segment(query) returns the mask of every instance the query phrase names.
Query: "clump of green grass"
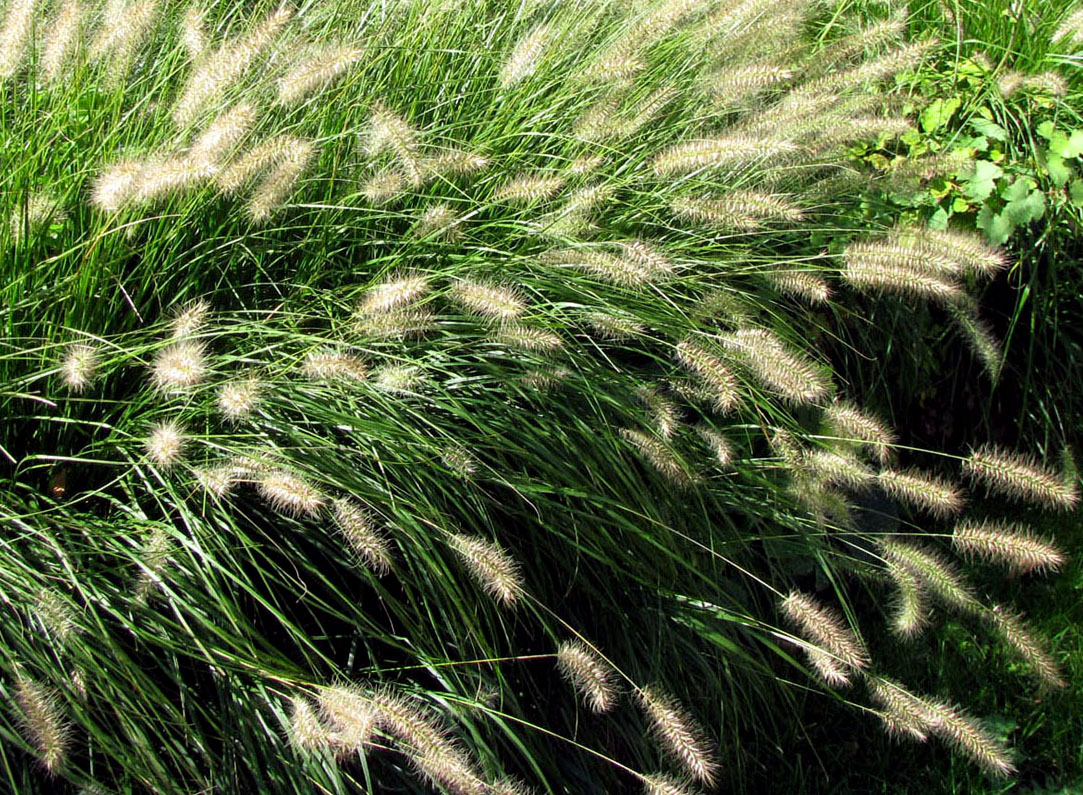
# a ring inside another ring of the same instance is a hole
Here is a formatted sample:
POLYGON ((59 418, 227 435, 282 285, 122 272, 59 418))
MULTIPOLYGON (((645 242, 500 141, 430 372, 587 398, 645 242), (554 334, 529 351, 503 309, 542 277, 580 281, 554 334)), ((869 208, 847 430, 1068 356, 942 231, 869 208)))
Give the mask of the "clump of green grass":
POLYGON ((966 497, 943 473, 960 469, 1024 499, 1057 473, 999 452, 941 461, 933 473, 834 376, 825 349, 862 301, 907 299, 915 313, 970 305, 973 284, 1005 266, 1004 254, 970 235, 909 228, 854 229, 852 209, 878 182, 853 168, 845 145, 872 135, 888 141, 910 127, 884 88, 930 53, 931 41, 903 42, 901 22, 870 26, 815 52, 814 3, 684 2, 569 4, 347 3, 158 11, 153 2, 50 9, 12 0, 0 35, 5 173, 3 321, 4 507, 12 541, 0 550, 0 583, 26 621, 5 626, 3 676, 14 693, 1 730, 21 749, 4 750, 10 784, 20 786, 10 754, 27 752, 78 786, 303 791, 423 787, 470 794, 581 787, 673 793, 751 780, 750 760, 774 752, 795 689, 862 685, 892 733, 938 737, 995 776, 1014 770, 1008 748, 956 705, 893 681, 905 666, 868 647, 858 622, 878 620, 856 578, 895 582, 893 628, 910 637, 931 621, 931 602, 986 621, 1047 686, 1058 679, 1056 658, 1017 615, 982 598, 947 557, 948 538, 990 558, 1004 539, 950 528, 966 497), (892 534, 868 529, 861 514, 877 499, 902 517, 892 534))

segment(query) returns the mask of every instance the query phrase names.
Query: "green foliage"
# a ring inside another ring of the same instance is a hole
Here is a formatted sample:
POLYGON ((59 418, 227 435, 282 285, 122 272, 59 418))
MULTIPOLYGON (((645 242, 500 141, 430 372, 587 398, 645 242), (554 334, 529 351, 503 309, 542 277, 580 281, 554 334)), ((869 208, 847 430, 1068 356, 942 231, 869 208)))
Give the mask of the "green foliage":
MULTIPOLYGON (((975 287, 1002 270, 1005 257, 973 235, 937 229, 937 213, 979 217, 984 208, 1019 228, 1041 221, 1034 189, 1071 171, 1061 187, 1073 196, 1072 126, 1049 128, 1049 151, 1061 160, 1029 180, 1008 149, 1016 130, 955 91, 902 115, 894 96, 936 52, 928 42, 904 44, 902 21, 879 26, 803 3, 478 3, 447 2, 207 5, 190 9, 110 2, 94 7, 60 54, 65 9, 13 2, 5 8, 0 115, 0 317, 6 330, 0 355, 0 506, 7 536, 0 548, 0 590, 14 617, 0 629, 0 773, 11 791, 49 791, 57 782, 127 791, 516 792, 507 775, 547 792, 667 791, 671 775, 752 792, 807 773, 793 755, 817 753, 800 705, 810 694, 895 729, 902 718, 868 696, 889 681, 904 682, 910 734, 938 736, 937 764, 977 763, 968 776, 1009 774, 1017 731, 960 714, 967 693, 910 677, 910 662, 885 631, 900 570, 925 598, 974 627, 962 650, 999 648, 995 586, 971 592, 946 543, 964 495, 948 478, 963 465, 957 450, 924 451, 863 405, 890 405, 871 360, 900 344, 889 327, 872 334, 877 310, 903 314, 913 333, 901 354, 933 371, 937 341, 918 337, 947 311, 997 358, 973 308, 975 287), (900 165, 960 148, 970 162, 916 189, 897 180, 900 165), (867 363, 851 375, 846 358, 857 350, 867 363)), ((984 469, 1009 459, 996 483, 1010 497, 1033 493, 1018 482, 1041 482, 1063 508, 1076 501, 1075 470, 1011 458, 990 447, 984 469)), ((1039 637, 1017 668, 1032 680, 1046 661, 1039 637)))

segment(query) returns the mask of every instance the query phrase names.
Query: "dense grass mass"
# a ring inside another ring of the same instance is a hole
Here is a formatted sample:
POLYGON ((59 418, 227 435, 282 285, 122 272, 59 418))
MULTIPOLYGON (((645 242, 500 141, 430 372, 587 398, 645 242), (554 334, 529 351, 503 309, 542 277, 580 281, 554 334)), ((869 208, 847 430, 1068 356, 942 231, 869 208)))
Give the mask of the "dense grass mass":
MULTIPOLYGON (((0 406, 1 594, 9 615, 0 632, 0 757, 5 787, 18 792, 649 792, 830 790, 841 766, 803 763, 822 740, 815 713, 846 715, 857 739, 871 731, 926 744, 882 751, 1000 787, 1027 766, 999 726, 967 708, 968 694, 920 673, 912 662, 961 626, 1023 698, 1040 698, 1052 721, 1070 682, 1054 645, 1022 617, 1047 611, 1004 598, 1070 564, 1042 516, 1070 523, 1079 488, 1065 437, 1009 444, 974 425, 958 449, 933 450, 887 415, 925 388, 917 381, 889 393, 879 360, 937 361, 944 338, 993 389, 1011 362, 980 313, 981 291, 1014 263, 974 229, 930 223, 881 199, 956 176, 960 164, 932 151, 878 170, 867 152, 897 153, 926 98, 906 91, 949 47, 902 13, 800 0, 315 2, 295 5, 8 0, 0 29, 0 406), (884 317, 951 327, 945 338, 896 333, 884 317)), ((1072 41, 1064 21, 1043 23, 1044 41, 1072 41)))

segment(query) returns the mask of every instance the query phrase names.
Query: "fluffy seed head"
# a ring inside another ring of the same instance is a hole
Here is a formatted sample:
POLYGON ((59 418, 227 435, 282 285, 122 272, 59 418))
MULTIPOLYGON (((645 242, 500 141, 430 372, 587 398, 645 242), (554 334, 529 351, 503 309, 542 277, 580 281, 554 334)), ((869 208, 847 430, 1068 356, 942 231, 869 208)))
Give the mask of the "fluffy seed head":
POLYGON ((731 410, 738 404, 740 397, 736 378, 720 359, 697 344, 687 340, 676 345, 677 360, 712 390, 716 407, 720 411, 725 412, 731 410))
POLYGON ((669 776, 660 773, 647 775, 643 777, 645 795, 695 795, 694 790, 683 782, 669 776))
POLYGON ((274 510, 290 516, 308 516, 315 517, 324 503, 324 497, 316 488, 299 476, 280 470, 271 470, 261 474, 255 484, 261 496, 268 501, 274 510))
POLYGON ((826 304, 831 294, 831 290, 826 280, 810 272, 798 270, 776 270, 764 274, 767 278, 780 293, 805 300, 814 305, 821 305, 826 304))
POLYGON ((513 607, 524 590, 518 563, 500 547, 494 543, 478 538, 454 533, 448 541, 451 546, 462 559, 470 572, 483 588, 492 595, 506 607, 513 607))
POLYGON ((882 464, 890 458, 892 448, 896 440, 893 431, 877 418, 865 413, 853 404, 843 401, 835 401, 825 408, 824 417, 829 428, 834 434, 847 442, 861 444, 869 447, 872 453, 882 464))
POLYGON ((1043 507, 1066 510, 1073 508, 1078 501, 1078 489, 1074 482, 1046 467, 1039 464, 1032 458, 987 445, 973 452, 963 463, 963 471, 972 481, 985 485, 990 492, 1001 494, 1015 500, 1028 501, 1043 507))
POLYGON ((893 498, 941 518, 958 513, 964 506, 964 498, 960 490, 943 479, 911 469, 903 471, 887 469, 880 471, 877 477, 880 486, 893 498))
POLYGON ((796 144, 763 137, 741 135, 737 136, 693 141, 675 145, 656 156, 651 164, 656 176, 661 178, 689 173, 706 169, 716 169, 767 162, 796 150, 796 144))
POLYGON ((954 548, 965 555, 983 559, 990 562, 1007 564, 1015 574, 1049 570, 1056 571, 1065 560, 1065 556, 1051 541, 1034 536, 1030 531, 1014 523, 965 520, 956 525, 952 538, 954 548))
POLYGON ((296 696, 291 699, 290 706, 290 722, 287 732, 289 742, 296 752, 305 752, 318 750, 327 747, 330 743, 330 734, 327 728, 323 724, 309 700, 302 696, 296 696))
POLYGON ((494 200, 523 204, 528 204, 552 199, 558 193, 565 183, 565 179, 560 176, 549 176, 542 174, 528 174, 522 175, 507 182, 493 194, 494 200))
POLYGON ((333 501, 332 508, 336 525, 354 551, 378 574, 389 572, 392 558, 390 546, 387 540, 376 528, 372 518, 363 508, 349 500, 340 498, 333 501))
POLYGON ((550 352, 560 349, 563 345, 562 339, 554 333, 541 328, 526 326, 515 323, 510 323, 502 326, 496 331, 493 338, 497 342, 510 348, 531 352, 550 352))
POLYGON ((37 594, 34 605, 34 617, 45 631, 54 641, 62 646, 74 635, 78 628, 75 619, 75 613, 72 605, 68 599, 56 590, 48 589, 42 589, 37 594))
POLYGON ((490 165, 490 160, 482 155, 472 152, 454 149, 449 149, 434 155, 423 159, 421 165, 423 173, 431 178, 469 175, 486 168, 490 165))
POLYGON ((230 156, 254 124, 257 116, 254 106, 248 103, 238 103, 216 117, 206 129, 193 141, 188 157, 194 162, 207 167, 220 165, 226 157, 230 156))
POLYGON ((926 716, 932 731, 959 751, 965 754, 991 774, 1002 776, 1010 776, 1016 772, 1016 768, 1011 759, 1011 755, 1007 747, 987 730, 980 721, 968 715, 958 707, 931 699, 923 699, 926 706, 926 716))
POLYGON ((237 472, 235 467, 228 465, 218 465, 194 470, 194 476, 199 487, 212 496, 222 500, 229 493, 237 482, 237 472))
POLYGON ((135 204, 147 204, 172 195, 179 194, 202 184, 213 175, 213 168, 205 162, 199 162, 186 157, 170 157, 166 158, 151 158, 143 162, 142 167, 135 181, 128 200, 135 204))
POLYGON ((560 645, 557 655, 557 665, 560 672, 573 686, 583 700, 593 711, 601 713, 607 712, 615 706, 617 697, 616 676, 612 668, 580 641, 566 641, 560 645))
POLYGON ((206 106, 210 104, 229 87, 236 84, 259 57, 272 43, 292 16, 292 12, 283 6, 270 14, 245 35, 222 46, 202 59, 194 69, 173 110, 173 118, 178 126, 185 127, 192 123, 206 106))
POLYGON ((1002 605, 994 605, 987 615, 994 628, 1003 639, 1028 665, 1043 687, 1053 689, 1060 689, 1066 686, 1060 667, 1050 654, 1044 641, 1033 634, 1019 614, 1002 605))
POLYGON ((622 437, 633 446, 645 462, 657 472, 676 486, 684 488, 690 486, 694 481, 671 448, 662 441, 654 436, 635 429, 623 428, 620 431, 622 437))
POLYGON ((328 686, 320 690, 318 698, 321 715, 331 731, 328 738, 335 744, 341 746, 346 750, 359 750, 370 741, 378 720, 378 712, 369 695, 355 686, 328 686))
POLYGON ((137 191, 144 167, 141 161, 131 158, 117 162, 104 171, 94 180, 91 197, 91 201, 100 211, 115 211, 133 198, 137 191))
POLYGON ((506 321, 515 319, 526 310, 525 300, 517 290, 483 281, 465 279, 460 281, 450 290, 449 297, 465 309, 474 313, 506 321))
POLYGON ((179 339, 195 335, 204 325, 211 306, 204 299, 189 304, 175 314, 170 324, 172 339, 179 339))
POLYGON ((26 54, 27 45, 29 44, 34 22, 37 0, 12 0, 8 7, 3 26, 0 30, 0 81, 11 79, 19 69, 26 54))
POLYGON ((810 476, 819 483, 839 486, 855 490, 861 490, 873 482, 875 476, 870 468, 852 456, 830 450, 816 449, 804 453, 799 460, 798 467, 801 474, 810 476))
POLYGON ((261 381, 254 375, 243 379, 225 383, 220 387, 217 398, 217 407, 220 413, 229 421, 238 422, 248 417, 258 404, 263 386, 261 381))
POLYGON ((891 621, 891 625, 894 632, 904 638, 915 637, 929 623, 928 594, 922 581, 908 568, 890 560, 886 567, 887 573, 897 587, 896 600, 891 621))
POLYGON ((739 356, 743 365, 767 388, 778 393, 785 399, 795 404, 815 403, 828 396, 832 387, 830 380, 812 363, 788 349, 786 345, 769 331, 762 329, 745 328, 723 336, 722 343, 729 350, 739 356))
POLYGON ((179 423, 171 421, 155 425, 151 430, 145 442, 145 448, 148 458, 159 467, 167 468, 178 462, 188 439, 179 423))
POLYGON ((572 268, 583 271, 609 283, 628 288, 642 288, 666 279, 672 274, 672 266, 662 254, 643 241, 614 243, 619 252, 615 254, 598 248, 562 249, 545 252, 540 258, 544 263, 563 268, 572 268))
POLYGON ((406 275, 389 279, 372 287, 367 293, 359 308, 359 312, 369 315, 377 313, 386 313, 416 301, 427 293, 430 286, 424 277, 417 275, 406 275))
POLYGON ((289 72, 278 81, 278 103, 287 106, 297 104, 316 92, 325 89, 358 62, 364 56, 364 50, 355 45, 339 45, 325 46, 313 54, 308 55, 289 72))
POLYGON ((303 375, 309 379, 326 381, 340 379, 348 381, 364 381, 367 377, 367 368, 362 360, 353 355, 329 351, 309 353, 301 369, 303 375))
POLYGON ((536 27, 522 38, 511 52, 501 71, 500 82, 503 87, 508 88, 522 81, 535 71, 542 54, 549 43, 551 38, 551 28, 544 24, 536 27))
POLYGON ((85 15, 85 10, 79 0, 65 0, 50 25, 41 62, 41 71, 46 83, 55 86, 64 76, 66 67, 81 44, 83 23, 85 15))
POLYGON ((424 183, 425 173, 423 169, 417 132, 400 116, 387 108, 381 103, 376 103, 373 108, 365 148, 368 155, 373 158, 386 150, 393 154, 402 173, 408 182, 416 187, 424 183))
POLYGON ((765 222, 781 222, 796 223, 804 219, 804 213, 784 197, 758 191, 742 190, 731 192, 717 199, 688 197, 675 199, 671 204, 672 211, 678 216, 719 228, 751 231, 761 228, 765 222))
POLYGON ((650 721, 653 732, 665 751, 677 761, 692 778, 709 786, 715 782, 719 766, 713 751, 705 740, 703 730, 689 713, 673 696, 654 686, 648 686, 637 692, 637 701, 650 721))
POLYGON ((21 713, 19 719, 24 737, 35 750, 42 766, 50 773, 56 773, 64 764, 70 744, 71 726, 63 715, 60 700, 56 692, 20 674, 15 687, 15 698, 21 713))
POLYGON ((477 460, 466 448, 459 444, 452 444, 443 450, 440 457, 445 466, 462 479, 469 478, 475 475, 478 470, 477 460))
POLYGON ((956 569, 939 553, 919 545, 900 541, 892 538, 885 538, 879 544, 881 555, 889 566, 893 564, 905 569, 918 580, 922 588, 948 606, 965 612, 978 612, 982 608, 971 588, 962 578, 956 569))
POLYGON ((884 711, 879 714, 889 734, 896 736, 907 736, 920 742, 924 742, 933 727, 929 706, 922 698, 911 693, 894 681, 884 677, 870 676, 867 680, 870 696, 884 711))
POLYGON ((723 434, 705 425, 698 425, 695 430, 711 450, 719 466, 726 469, 732 462, 734 457, 733 445, 723 434))
POLYGON ((67 346, 60 368, 61 379, 67 389, 73 392, 81 392, 88 387, 95 377, 98 359, 98 350, 90 345, 82 343, 74 343, 67 346))
POLYGON ((400 171, 388 169, 375 174, 366 181, 361 189, 361 193, 375 206, 382 206, 401 196, 406 186, 406 178, 400 171))
POLYGON ((860 670, 868 667, 869 663, 868 653, 863 642, 848 626, 841 615, 834 609, 821 604, 811 596, 793 590, 781 603, 782 612, 793 624, 800 628, 809 640, 829 653, 840 663, 851 668, 860 670))
POLYGON ((458 238, 462 232, 461 226, 462 220, 449 205, 441 202, 426 209, 411 232, 413 236, 423 239, 429 237, 439 240, 453 240, 458 238))
POLYGON ((425 384, 426 380, 423 368, 412 365, 385 365, 373 373, 371 380, 372 385, 384 391, 401 395, 415 394, 421 386, 425 384))
POLYGON ((163 394, 173 394, 183 392, 200 383, 207 374, 206 349, 202 343, 188 340, 182 340, 173 343, 159 352, 151 366, 151 373, 154 386, 163 394))
POLYGON ((646 334, 646 328, 639 323, 631 316, 609 312, 595 312, 585 313, 584 320, 601 338, 614 341, 624 341, 646 334))
POLYGON ((425 307, 400 309, 379 313, 367 313, 362 309, 357 312, 354 319, 354 328, 358 334, 378 339, 420 337, 434 329, 437 324, 436 316, 425 307))

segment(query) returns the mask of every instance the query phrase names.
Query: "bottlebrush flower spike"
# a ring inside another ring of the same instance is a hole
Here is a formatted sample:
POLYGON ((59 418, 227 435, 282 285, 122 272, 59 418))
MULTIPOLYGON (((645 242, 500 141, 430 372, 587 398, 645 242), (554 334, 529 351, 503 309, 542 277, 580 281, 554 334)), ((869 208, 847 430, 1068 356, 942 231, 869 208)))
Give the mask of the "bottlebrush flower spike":
POLYGON ((996 563, 1005 563, 1016 574, 1047 570, 1056 571, 1065 559, 1064 554, 1049 540, 1035 536, 1028 530, 1015 523, 965 520, 956 525, 952 538, 953 546, 963 554, 996 563))
POLYGON ((274 41, 292 16, 290 9, 283 7, 271 13, 245 35, 234 41, 223 45, 213 52, 206 55, 195 67, 174 107, 173 118, 178 126, 186 127, 195 121, 206 106, 215 101, 228 86, 235 85, 254 63, 274 41))
POLYGON ((416 301, 425 295, 429 289, 428 281, 420 275, 403 275, 397 277, 393 277, 377 284, 369 290, 360 306, 359 311, 364 314, 386 313, 416 301))
POLYGON ((858 407, 848 402, 836 400, 826 407, 824 416, 827 424, 835 435, 848 442, 870 446, 872 454, 882 463, 886 463, 890 456, 892 448, 896 441, 895 433, 878 419, 861 411, 858 407))
POLYGON ((797 150, 797 145, 791 142, 749 135, 699 140, 675 145, 657 155, 651 162, 655 175, 659 178, 689 173, 695 171, 736 166, 747 166, 754 163, 766 164, 774 159, 797 150))
POLYGON ((739 356, 742 363, 752 374, 768 388, 780 394, 783 398, 796 404, 815 403, 828 396, 832 388, 831 380, 814 365, 789 350, 785 344, 766 329, 745 328, 721 338, 724 346, 739 356))
POLYGON ((325 89, 344 74, 364 56, 364 49, 347 43, 322 47, 314 53, 308 54, 289 72, 278 81, 278 103, 287 106, 298 104, 313 94, 325 89))
POLYGON ((780 270, 771 271, 766 273, 766 277, 780 293, 805 300, 812 304, 819 305, 826 304, 831 294, 831 290, 826 280, 812 273, 799 270, 780 270))
POLYGON ((239 103, 220 114, 192 144, 189 154, 190 159, 196 163, 206 166, 218 166, 228 157, 232 155, 234 150, 255 123, 257 114, 254 106, 248 103, 239 103))
POLYGON ((521 294, 515 289, 482 281, 464 279, 457 282, 449 293, 449 297, 459 305, 471 312, 505 321, 512 320, 520 316, 526 310, 526 304, 521 294))
POLYGON ((563 345, 562 339, 554 333, 544 329, 515 323, 509 323, 500 327, 493 336, 494 341, 511 348, 529 352, 537 352, 541 353, 559 350, 563 345))
POLYGON ((46 39, 41 61, 41 70, 46 84, 54 86, 59 84, 82 41, 83 28, 86 11, 79 0, 65 0, 51 23, 46 39))
POLYGON ((298 752, 316 751, 329 746, 331 742, 331 734, 326 726, 324 726, 310 701, 302 696, 294 696, 290 702, 290 721, 288 729, 288 738, 291 746, 298 752))
POLYGON ((350 545, 377 574, 384 574, 390 570, 392 557, 389 541, 375 528, 373 518, 357 504, 347 499, 340 498, 333 501, 332 506, 335 523, 350 545))
POLYGON ((1044 641, 1034 636, 1020 615, 1011 609, 1002 605, 994 605, 987 614, 988 619, 996 631, 1003 639, 1027 664, 1037 677, 1044 688, 1059 689, 1067 687, 1060 668, 1047 649, 1044 641))
POLYGON ((889 566, 893 564, 904 568, 917 578, 923 588, 946 605, 964 611, 974 613, 981 611, 981 604, 974 595, 970 586, 964 581, 955 568, 940 553, 916 544, 903 542, 892 538, 885 538, 879 544, 880 551, 885 561, 889 566))
POLYGON ((195 335, 205 326, 208 314, 210 310, 210 304, 203 299, 187 304, 184 308, 177 311, 170 324, 172 338, 178 340, 195 335))
POLYGON ((903 471, 886 469, 878 473, 878 482, 887 494, 898 500, 942 518, 958 513, 964 506, 964 498, 960 490, 943 479, 911 469, 903 471))
POLYGON ((765 222, 778 222, 797 223, 804 219, 804 213, 783 197, 763 192, 744 190, 733 191, 718 198, 697 198, 691 197, 674 199, 671 206, 677 216, 718 227, 749 231, 761 228, 765 222))
POLYGON ((723 412, 731 410, 738 404, 740 397, 736 379, 720 359, 697 344, 687 340, 676 345, 677 357, 680 363, 705 383, 713 392, 716 409, 723 412))
POLYGON ((808 639, 828 652, 842 664, 851 668, 859 670, 867 668, 869 664, 868 653, 863 643, 851 630, 837 611, 822 604, 812 597, 797 591, 793 591, 781 601, 781 609, 784 615, 805 634, 808 639))
POLYGON ((513 607, 524 591, 522 579, 518 563, 499 546, 479 538, 454 533, 449 540, 449 544, 460 556, 475 579, 492 595, 506 607, 513 607))
POLYGON ((573 686, 585 702, 593 711, 601 713, 608 712, 615 706, 617 697, 616 682, 616 675, 612 668, 580 641, 566 641, 560 645, 557 654, 557 665, 560 672, 573 686))
POLYGON ((13 0, 8 6, 3 25, 0 29, 0 81, 7 80, 14 76, 22 64, 29 44, 34 23, 34 17, 38 3, 37 0, 13 0))
POLYGON ((920 697, 913 694, 896 682, 885 677, 871 676, 866 679, 870 695, 875 703, 879 704, 884 711, 879 714, 889 734, 897 736, 908 736, 920 742, 925 741, 933 727, 934 718, 927 702, 920 697))
POLYGON ((675 485, 684 488, 689 487, 694 482, 694 478, 688 473, 671 448, 658 438, 638 430, 627 428, 621 428, 620 433, 637 451, 643 459, 647 463, 656 471, 675 485))
POLYGON ((895 633, 905 638, 915 637, 929 622, 928 594, 922 580, 910 569, 893 561, 888 561, 886 568, 889 576, 898 589, 896 601, 891 622, 891 627, 895 633))
POLYGON ((985 485, 990 492, 998 493, 1016 500, 1033 502, 1039 506, 1056 509, 1071 509, 1078 503, 1078 490, 1076 484, 1050 469, 1037 463, 1033 458, 1017 454, 988 445, 973 452, 963 463, 963 472, 973 481, 985 485))
POLYGON ((719 765, 714 753, 704 738, 705 732, 683 706, 670 694, 654 686, 648 686, 637 692, 637 701, 650 721, 654 734, 662 746, 684 769, 693 779, 712 787, 717 777, 719 765))
POLYGON ((232 422, 238 422, 248 417, 258 404, 263 388, 261 380, 255 376, 251 376, 238 380, 225 383, 219 388, 217 400, 217 407, 220 413, 228 420, 232 422))
POLYGON ((683 782, 663 774, 651 774, 643 777, 645 795, 697 795, 696 791, 683 782))
POLYGON ((180 21, 181 40, 185 50, 191 60, 194 60, 203 54, 207 46, 207 40, 205 26, 204 11, 197 5, 192 5, 185 12, 180 21))
POLYGON ((512 179, 499 188, 493 195, 493 200, 524 204, 528 204, 552 199, 565 184, 565 179, 560 176, 550 176, 542 174, 526 174, 512 179))
MULTIPOLYGON (((346 750, 354 751, 359 750, 370 741, 378 723, 379 713, 368 694, 357 686, 342 685, 321 688, 318 697, 321 716, 331 731, 325 733, 324 742, 330 741, 346 750)), ((321 740, 317 729, 314 740, 321 740)))
POLYGON ((500 84, 505 88, 511 87, 530 76, 536 69, 544 51, 549 44, 552 34, 550 26, 543 24, 538 26, 524 36, 516 45, 502 68, 500 76, 500 84))
POLYGON ((325 501, 324 496, 313 486, 301 477, 285 471, 273 469, 260 474, 256 482, 257 491, 270 504, 273 509, 289 516, 299 517, 304 516, 316 517, 325 501))
POLYGON ((15 698, 20 711, 19 721, 24 736, 37 753, 41 765, 50 773, 55 773, 65 765, 69 750, 72 726, 63 715, 59 695, 40 683, 20 674, 16 677, 15 698))

